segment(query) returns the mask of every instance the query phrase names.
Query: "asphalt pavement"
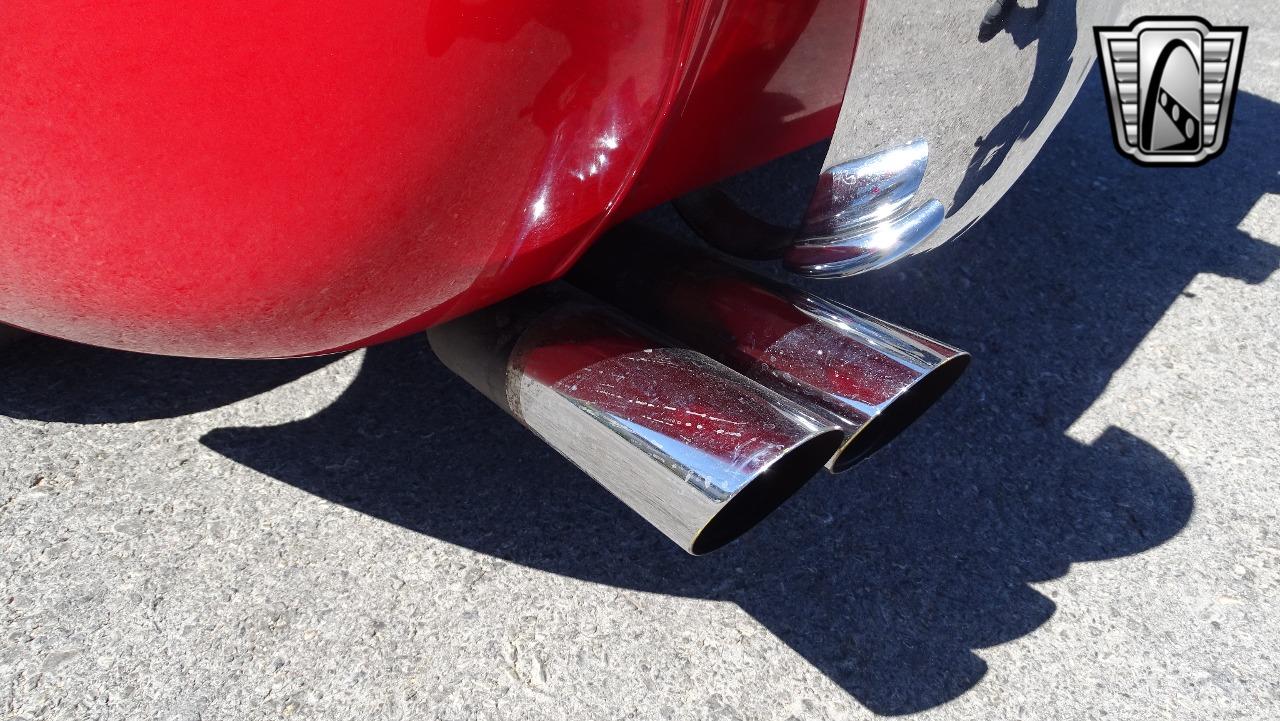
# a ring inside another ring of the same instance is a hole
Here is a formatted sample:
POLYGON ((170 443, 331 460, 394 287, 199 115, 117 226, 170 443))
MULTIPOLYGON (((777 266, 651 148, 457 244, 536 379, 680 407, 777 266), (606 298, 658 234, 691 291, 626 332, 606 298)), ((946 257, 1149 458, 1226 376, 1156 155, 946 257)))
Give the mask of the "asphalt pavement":
MULTIPOLYGON (((868 276, 813 288, 971 351, 975 361, 956 389, 894 443, 849 474, 819 477, 745 538, 706 558, 688 557, 439 365, 418 337, 332 358, 269 362, 189 360, 135 355, 34 337, 0 351, 0 719, 48 719, 849 719, 918 713, 925 719, 1277 719, 1280 711, 1280 31, 1271 4, 1253 0, 1200 7, 1213 22, 1251 27, 1228 149, 1200 169, 1140 169, 1114 150, 1096 72, 1031 168, 994 211, 957 242, 868 276)), ((801 208, 823 149, 813 148, 733 181, 744 198, 782 217, 801 208)), ((678 220, 661 208, 643 221, 679 233, 678 220)), ((1185 3, 1145 3, 1153 9, 1196 10, 1185 3)))

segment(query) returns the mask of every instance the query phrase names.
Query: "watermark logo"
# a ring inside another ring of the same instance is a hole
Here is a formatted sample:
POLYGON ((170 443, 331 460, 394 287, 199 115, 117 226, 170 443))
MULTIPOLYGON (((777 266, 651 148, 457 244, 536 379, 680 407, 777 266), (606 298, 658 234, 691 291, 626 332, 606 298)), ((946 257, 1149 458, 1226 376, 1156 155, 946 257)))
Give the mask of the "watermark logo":
POLYGON ((1095 38, 1112 121, 1113 137, 1118 149, 1143 165, 1176 166, 1200 165, 1219 154, 1225 148, 1246 36, 1245 27, 1214 27, 1199 17, 1142 17, 1128 27, 1095 27, 1095 38))

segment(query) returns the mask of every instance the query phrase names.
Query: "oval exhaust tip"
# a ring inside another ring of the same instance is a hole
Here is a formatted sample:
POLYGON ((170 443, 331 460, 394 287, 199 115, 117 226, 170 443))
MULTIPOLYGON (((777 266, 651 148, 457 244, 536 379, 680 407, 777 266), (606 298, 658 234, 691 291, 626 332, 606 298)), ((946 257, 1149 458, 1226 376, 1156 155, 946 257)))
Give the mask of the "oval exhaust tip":
POLYGON ((746 533, 785 502, 814 476, 839 450, 844 441, 843 432, 832 430, 808 439, 789 449, 725 502, 722 508, 701 528, 688 549, 692 555, 704 555, 725 546, 746 533))
POLYGON ((828 466, 834 474, 847 470, 885 446, 913 423, 945 394, 963 374, 972 359, 968 353, 960 352, 944 360, 889 401, 885 407, 848 438, 832 457, 828 466))
POLYGON ((429 330, 427 339, 442 362, 567 458, 688 553, 701 555, 727 544, 751 528, 826 465, 848 434, 840 424, 696 351, 681 346, 646 329, 620 311, 566 285, 536 289, 429 330))

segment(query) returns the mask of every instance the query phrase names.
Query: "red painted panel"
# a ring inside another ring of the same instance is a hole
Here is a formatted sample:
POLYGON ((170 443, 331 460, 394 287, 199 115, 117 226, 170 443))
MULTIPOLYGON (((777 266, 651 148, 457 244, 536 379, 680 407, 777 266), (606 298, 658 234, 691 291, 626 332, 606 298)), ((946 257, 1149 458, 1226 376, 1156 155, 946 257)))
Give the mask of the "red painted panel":
MULTIPOLYGON (((210 4, 87 4, 56 0, 7 0, 0 8, 0 235, 0 320, 46 333, 111 347, 193 356, 260 357, 305 354, 381 340, 458 315, 558 275, 611 217, 661 135, 668 150, 681 148, 680 134, 663 132, 670 122, 735 125, 707 111, 681 117, 697 100, 690 81, 707 59, 761 37, 741 28, 762 3, 744 0, 565 2, 555 0, 372 0, 367 3, 227 0, 210 4)), ((712 177, 740 165, 691 156, 685 167, 645 173, 646 204, 676 193, 678 179, 712 177)), ((806 26, 793 19, 759 26, 801 38, 806 26)), ((826 83, 798 72, 792 96, 826 83)), ((757 77, 740 88, 741 98, 767 98, 757 77)), ((802 43, 782 38, 767 52, 789 54, 802 43)), ((745 67, 764 72, 785 64, 761 61, 745 67)))
POLYGON ((737 0, 726 5, 714 22, 716 32, 694 60, 687 96, 672 106, 665 135, 646 163, 618 216, 623 217, 832 136, 851 68, 865 0, 737 0))

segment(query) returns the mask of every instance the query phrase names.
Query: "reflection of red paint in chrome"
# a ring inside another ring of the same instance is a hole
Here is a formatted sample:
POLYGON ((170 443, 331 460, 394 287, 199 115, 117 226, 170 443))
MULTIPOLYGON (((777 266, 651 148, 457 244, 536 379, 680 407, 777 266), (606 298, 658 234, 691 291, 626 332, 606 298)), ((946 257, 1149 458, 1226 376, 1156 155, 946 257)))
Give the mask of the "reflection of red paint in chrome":
POLYGON ((689 351, 674 349, 646 337, 617 316, 596 309, 576 308, 569 312, 538 319, 519 341, 511 364, 519 373, 576 401, 640 426, 663 434, 689 446, 723 458, 748 458, 787 447, 788 436, 780 430, 769 432, 775 418, 767 402, 705 370, 708 361, 689 351))
MULTIPOLYGON (((637 253, 639 239, 622 237, 590 254, 572 280, 713 357, 756 378, 775 378, 844 418, 855 412, 846 404, 814 396, 824 394, 874 408, 890 400, 917 379, 919 371, 875 349, 875 343, 865 344, 858 335, 849 335, 814 318, 769 285, 668 241, 650 241, 660 253, 653 256, 637 253)), ((948 358, 956 352, 904 329, 902 334, 948 358)))
POLYGON ((764 358, 775 372, 782 372, 803 383, 826 390, 839 397, 876 407, 891 399, 916 379, 917 373, 912 369, 864 346, 820 323, 810 322, 793 331, 769 348, 764 358))
POLYGON ((689 337, 696 337, 717 347, 719 357, 734 357, 753 362, 765 361, 775 372, 784 373, 804 383, 837 391, 841 396, 871 405, 877 405, 891 398, 915 377, 913 370, 862 345, 816 321, 797 309, 789 302, 757 284, 724 274, 700 278, 692 275, 673 286, 663 301, 668 311, 666 316, 689 337), (693 320, 679 308, 705 308, 711 313, 703 328, 692 327, 693 320))
POLYGON ((787 447, 788 436, 778 430, 769 430, 777 417, 762 400, 744 394, 741 386, 731 385, 687 362, 690 352, 682 351, 672 358, 670 349, 661 348, 645 352, 622 355, 590 365, 560 380, 554 387, 561 393, 642 427, 662 433, 689 446, 719 457, 748 459, 760 453, 771 452, 787 447))
POLYGON ((516 355, 512 362, 524 374, 545 385, 555 385, 567 377, 599 362, 653 348, 654 343, 617 316, 598 309, 574 306, 572 312, 560 312, 541 318, 525 333, 514 351, 516 355))

